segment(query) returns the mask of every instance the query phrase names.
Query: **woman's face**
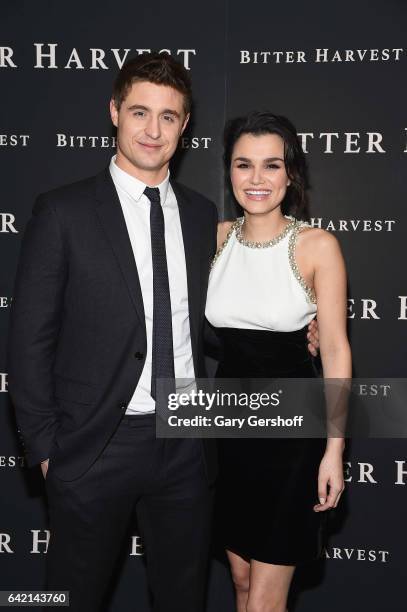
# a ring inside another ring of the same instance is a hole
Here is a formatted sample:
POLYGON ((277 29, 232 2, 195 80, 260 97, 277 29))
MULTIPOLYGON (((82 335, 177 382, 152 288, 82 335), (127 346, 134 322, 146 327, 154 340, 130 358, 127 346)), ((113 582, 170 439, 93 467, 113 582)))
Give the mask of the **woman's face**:
POLYGON ((255 135, 251 134, 243 134, 236 142, 232 154, 230 173, 232 186, 235 197, 244 210, 251 214, 265 214, 279 207, 285 196, 287 187, 290 183, 286 170, 284 160, 284 141, 278 134, 255 135))

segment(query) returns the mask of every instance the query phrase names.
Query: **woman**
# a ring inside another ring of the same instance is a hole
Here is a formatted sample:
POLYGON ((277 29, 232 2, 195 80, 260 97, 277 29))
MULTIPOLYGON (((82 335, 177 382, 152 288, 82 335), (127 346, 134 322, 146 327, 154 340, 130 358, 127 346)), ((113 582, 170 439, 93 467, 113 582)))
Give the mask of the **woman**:
MULTIPOLYGON (((206 315, 223 343, 223 356, 216 375, 221 378, 312 377, 315 371, 306 344, 307 326, 318 312, 320 350, 324 377, 346 379, 351 377, 351 355, 346 333, 346 273, 343 259, 336 239, 324 230, 312 228, 301 220, 306 214, 306 163, 294 126, 287 119, 267 112, 253 112, 247 116, 233 120, 226 126, 224 161, 234 195, 245 215, 234 222, 220 223, 218 233, 218 251, 213 263, 208 290, 206 315)), ((318 558, 322 552, 324 536, 324 512, 337 505, 344 486, 342 465, 343 439, 287 439, 240 439, 220 441, 221 478, 219 485, 220 521, 235 586, 238 612, 282 612, 286 610, 288 592, 296 565, 318 558)))

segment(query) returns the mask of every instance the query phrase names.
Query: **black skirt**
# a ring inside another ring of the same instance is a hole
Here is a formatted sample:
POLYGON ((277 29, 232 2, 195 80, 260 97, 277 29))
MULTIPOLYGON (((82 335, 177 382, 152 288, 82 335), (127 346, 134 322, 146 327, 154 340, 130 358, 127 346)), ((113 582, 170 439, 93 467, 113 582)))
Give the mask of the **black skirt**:
MULTIPOLYGON (((217 538, 224 547, 246 558, 268 563, 286 565, 297 565, 321 557, 325 545, 326 513, 314 513, 313 506, 318 503, 318 470, 326 445, 326 440, 318 438, 252 439, 218 439, 220 471, 217 493, 215 519, 217 538)), ((304 378, 317 376, 313 360, 307 349, 306 328, 293 332, 277 332, 258 330, 226 328, 216 330, 222 344, 222 355, 216 376, 220 378, 270 378, 293 377, 304 378)))

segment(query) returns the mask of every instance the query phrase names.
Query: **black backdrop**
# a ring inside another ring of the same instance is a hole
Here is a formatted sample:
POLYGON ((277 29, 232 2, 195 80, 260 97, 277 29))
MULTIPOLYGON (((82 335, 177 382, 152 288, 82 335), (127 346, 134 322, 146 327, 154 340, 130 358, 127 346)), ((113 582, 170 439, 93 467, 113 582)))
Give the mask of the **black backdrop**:
MULTIPOLYGON (((0 212, 1 285, 0 290, 0 587, 5 590, 42 588, 47 520, 40 474, 26 470, 14 431, 12 411, 8 400, 5 343, 14 276, 21 239, 36 194, 96 172, 108 163, 114 151, 114 135, 107 112, 111 85, 121 61, 146 49, 168 49, 191 70, 195 101, 193 120, 172 168, 178 179, 217 201, 221 215, 230 218, 233 206, 224 194, 221 158, 221 132, 225 119, 252 109, 268 108, 291 118, 302 137, 309 161, 311 180, 311 214, 314 224, 334 232, 342 245, 349 271, 349 325, 356 376, 405 376, 407 312, 407 283, 404 268, 406 213, 406 189, 403 167, 407 158, 406 75, 407 57, 404 47, 407 6, 403 0, 271 3, 264 0, 208 0, 201 4, 178 0, 149 3, 125 0, 115 6, 108 1, 59 3, 39 0, 9 3, 3 7, 0 28, 1 117, 0 142, 2 189, 0 212)), ((326 560, 296 574, 293 605, 296 612, 359 611, 400 610, 404 604, 407 455, 405 440, 354 440, 348 446, 345 459, 347 489, 340 509, 332 518, 326 560)), ((135 527, 130 530, 112 594, 110 612, 148 611, 148 602, 141 543, 135 527)), ((233 595, 227 568, 217 560, 212 561, 207 611, 233 611, 233 595)))

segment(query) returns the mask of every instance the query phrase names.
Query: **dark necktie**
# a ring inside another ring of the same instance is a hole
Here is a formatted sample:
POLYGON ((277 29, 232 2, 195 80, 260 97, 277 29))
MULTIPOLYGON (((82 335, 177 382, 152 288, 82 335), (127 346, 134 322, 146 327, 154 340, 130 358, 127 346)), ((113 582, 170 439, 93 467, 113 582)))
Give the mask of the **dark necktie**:
POLYGON ((151 396, 156 400, 156 381, 161 378, 173 380, 165 383, 166 393, 175 391, 175 382, 171 308, 168 273, 165 244, 164 217, 160 201, 160 193, 158 188, 146 187, 144 193, 151 202, 150 213, 150 226, 153 273, 153 318, 151 396))

